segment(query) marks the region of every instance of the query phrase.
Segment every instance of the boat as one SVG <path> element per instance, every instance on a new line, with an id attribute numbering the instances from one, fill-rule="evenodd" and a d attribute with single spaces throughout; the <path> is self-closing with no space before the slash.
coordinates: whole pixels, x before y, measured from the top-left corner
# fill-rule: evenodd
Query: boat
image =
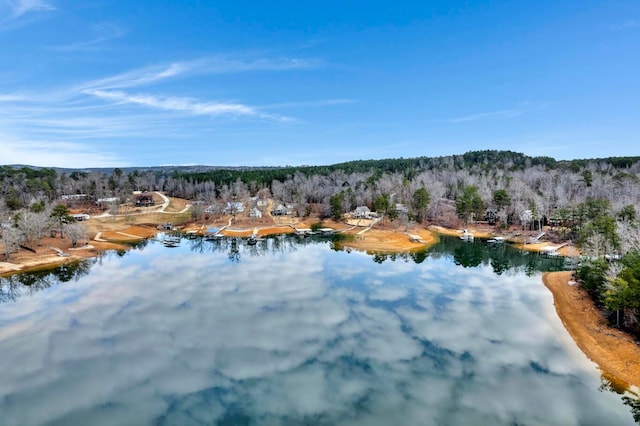
<path id="1" fill-rule="evenodd" d="M 336 230 L 332 228 L 319 228 L 321 229 L 317 229 L 317 233 L 324 236 L 327 235 L 331 235 L 336 233 Z"/>
<path id="2" fill-rule="evenodd" d="M 464 228 L 463 233 L 460 237 L 461 240 L 468 241 L 473 241 L 474 239 L 474 235 L 466 229 L 465 230 Z"/>
<path id="3" fill-rule="evenodd" d="M 204 239 L 207 241 L 217 241 L 223 238 L 224 236 L 220 234 L 216 233 L 212 233 L 214 234 L 205 234 Z"/>
<path id="4" fill-rule="evenodd" d="M 180 243 L 181 239 L 180 236 L 176 236 L 168 235 L 170 236 L 165 236 L 163 240 L 161 242 L 164 246 L 169 247 L 178 247 Z"/>
<path id="5" fill-rule="evenodd" d="M 309 228 L 299 228 L 301 229 L 296 229 L 295 232 L 296 235 L 302 237 L 307 237 L 311 235 L 316 234 Z"/>
<path id="6" fill-rule="evenodd" d="M 503 243 L 505 242 L 505 238 L 503 237 L 495 237 L 488 240 L 486 241 L 489 243 L 496 244 Z"/>

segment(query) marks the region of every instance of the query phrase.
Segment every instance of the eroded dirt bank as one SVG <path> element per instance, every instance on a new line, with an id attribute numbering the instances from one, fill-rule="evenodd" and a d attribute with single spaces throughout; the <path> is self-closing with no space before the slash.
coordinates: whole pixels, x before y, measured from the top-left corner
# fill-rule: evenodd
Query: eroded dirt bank
<path id="1" fill-rule="evenodd" d="M 628 389 L 630 385 L 640 388 L 640 348 L 629 335 L 609 326 L 586 292 L 578 284 L 568 285 L 572 275 L 570 271 L 550 272 L 543 274 L 543 282 L 552 293 L 556 310 L 562 322 L 581 350 L 594 362 L 599 365 L 604 377 L 619 389 Z"/>

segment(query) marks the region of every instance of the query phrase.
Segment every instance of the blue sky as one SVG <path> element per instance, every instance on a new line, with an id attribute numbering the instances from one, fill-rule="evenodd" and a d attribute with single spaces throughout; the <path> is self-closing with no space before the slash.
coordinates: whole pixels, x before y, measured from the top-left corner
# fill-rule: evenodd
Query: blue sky
<path id="1" fill-rule="evenodd" d="M 599 1 L 420 1 L 412 2 L 348 1 L 281 1 L 225 2 L 0 0 L 0 164 L 76 167 L 198 164 L 221 165 L 283 165 L 326 164 L 359 159 L 449 155 L 484 149 L 504 149 L 562 159 L 628 155 L 640 155 L 640 4 L 637 0 Z"/>

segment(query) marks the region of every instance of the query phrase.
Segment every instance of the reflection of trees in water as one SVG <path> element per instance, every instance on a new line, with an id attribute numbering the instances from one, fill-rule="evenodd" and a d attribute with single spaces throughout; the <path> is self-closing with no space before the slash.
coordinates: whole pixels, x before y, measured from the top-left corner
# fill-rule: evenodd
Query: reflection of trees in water
<path id="1" fill-rule="evenodd" d="M 375 263 L 382 263 L 386 261 L 412 261 L 419 264 L 429 257 L 436 259 L 445 258 L 451 258 L 455 264 L 466 268 L 484 265 L 490 266 L 498 276 L 510 270 L 522 272 L 529 276 L 538 271 L 553 271 L 564 270 L 565 259 L 560 257 L 551 257 L 541 254 L 514 249 L 508 244 L 491 244 L 478 240 L 471 242 L 463 241 L 457 238 L 447 237 L 441 237 L 440 242 L 427 250 L 407 253 L 390 253 L 370 251 L 367 252 Z M 332 250 L 343 251 L 342 245 L 338 242 L 332 245 Z"/>
<path id="2" fill-rule="evenodd" d="M 415 260 L 418 258 L 415 258 L 408 253 L 389 253 L 368 251 L 367 254 L 371 255 L 374 262 L 378 263 L 382 263 L 387 260 L 394 262 L 402 260 L 406 262 L 413 260 L 417 263 L 421 263 Z"/>
<path id="3" fill-rule="evenodd" d="M 240 259 L 241 254 L 240 256 L 238 245 L 238 239 L 236 238 L 232 238 L 230 246 L 228 256 L 229 260 L 232 262 L 238 263 Z"/>
<path id="4" fill-rule="evenodd" d="M 191 251 L 199 253 L 204 253 L 207 249 L 207 241 L 203 238 L 195 238 L 193 239 L 187 239 L 187 243 Z"/>
<path id="5" fill-rule="evenodd" d="M 630 411 L 633 417 L 635 422 L 640 425 L 640 399 L 627 396 L 622 396 L 622 400 L 624 404 L 630 407 Z"/>
<path id="6" fill-rule="evenodd" d="M 374 262 L 381 263 L 388 261 L 412 261 L 419 264 L 429 257 L 436 259 L 443 257 L 451 257 L 457 265 L 465 267 L 476 267 L 482 264 L 490 265 L 495 273 L 499 275 L 511 269 L 530 275 L 537 271 L 563 270 L 563 258 L 552 258 L 544 255 L 513 249 L 508 244 L 490 245 L 479 241 L 467 242 L 454 238 L 442 237 L 440 243 L 427 250 L 409 253 L 368 252 Z M 333 250 L 342 251 L 341 241 L 346 237 L 338 234 L 328 237 L 308 237 L 304 238 L 291 235 L 270 236 L 260 240 L 254 245 L 248 245 L 246 238 L 226 237 L 214 240 L 207 240 L 203 238 L 189 239 L 184 240 L 191 251 L 199 253 L 224 253 L 231 262 L 238 263 L 243 256 L 265 256 L 269 254 L 287 253 L 295 251 L 299 245 L 321 244 L 329 242 Z M 31 294 L 42 289 L 56 285 L 87 274 L 93 264 L 102 262 L 102 258 L 111 255 L 109 253 L 96 258 L 62 266 L 44 271 L 27 272 L 0 279 L 0 303 L 14 301 L 26 294 Z M 143 240 L 132 245 L 133 249 L 143 250 L 150 240 Z M 119 251 L 114 254 L 120 257 L 126 255 L 127 251 Z"/>
<path id="7" fill-rule="evenodd" d="M 501 258 L 492 258 L 490 262 L 491 265 L 493 270 L 497 275 L 501 275 L 504 272 L 508 270 L 511 265 L 510 264 L 508 260 L 509 259 Z"/>
<path id="8" fill-rule="evenodd" d="M 476 267 L 480 265 L 483 260 L 483 256 L 481 251 L 476 249 L 473 244 L 462 244 L 454 248 L 453 257 L 455 264 L 465 267 Z"/>
<path id="9" fill-rule="evenodd" d="M 129 246 L 133 249 L 140 249 L 140 250 L 146 247 L 150 242 L 150 240 L 145 238 L 140 240 L 129 242 L 123 243 Z"/>
<path id="10" fill-rule="evenodd" d="M 410 253 L 410 255 L 409 255 L 413 261 L 417 264 L 419 264 L 423 262 L 428 256 L 428 251 L 426 250 L 422 250 L 422 251 Z"/>
<path id="11" fill-rule="evenodd" d="M 622 402 L 630 408 L 630 412 L 636 424 L 640 424 L 640 398 L 637 394 L 628 392 L 626 389 L 625 385 L 619 385 L 614 382 L 604 375 L 602 375 L 599 390 L 613 392 L 622 395 Z"/>
<path id="12" fill-rule="evenodd" d="M 480 265 L 489 265 L 498 276 L 509 270 L 513 270 L 517 272 L 523 272 L 529 276 L 538 271 L 557 271 L 565 269 L 565 259 L 561 257 L 551 257 L 544 254 L 515 249 L 506 243 L 492 244 L 478 240 L 470 242 L 450 237 L 442 237 L 440 243 L 429 249 L 429 255 L 434 258 L 447 257 L 452 257 L 456 264 L 465 267 L 476 267 Z"/>
<path id="13" fill-rule="evenodd" d="M 42 270 L 24 272 L 12 275 L 4 278 L 0 278 L 0 303 L 13 302 L 24 296 L 30 296 L 44 289 L 70 281 L 74 279 L 76 280 L 83 276 L 88 275 L 91 268 L 97 261 L 97 259 L 87 259 L 62 265 L 54 268 Z"/>
<path id="14" fill-rule="evenodd" d="M 278 235 L 259 239 L 255 245 L 249 245 L 246 238 L 236 237 L 223 237 L 215 239 L 196 238 L 187 240 L 187 245 L 191 251 L 199 253 L 224 253 L 231 262 L 238 263 L 243 256 L 264 256 L 268 254 L 273 254 L 290 252 L 295 251 L 297 246 L 307 242 L 301 241 L 297 241 L 297 238 L 292 236 Z"/>

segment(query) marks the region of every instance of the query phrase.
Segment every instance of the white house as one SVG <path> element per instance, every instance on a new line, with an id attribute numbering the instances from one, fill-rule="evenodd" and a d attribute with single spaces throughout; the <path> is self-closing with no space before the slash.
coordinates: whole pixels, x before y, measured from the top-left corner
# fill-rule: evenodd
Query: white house
<path id="1" fill-rule="evenodd" d="M 119 201 L 119 198 L 117 197 L 109 197 L 105 198 L 101 198 L 97 200 L 96 199 L 96 203 L 110 203 L 114 202 Z"/>
<path id="2" fill-rule="evenodd" d="M 364 219 L 364 218 L 368 219 L 372 217 L 371 212 L 371 210 L 366 206 L 358 206 L 352 214 L 354 218 L 359 219 Z"/>
<path id="3" fill-rule="evenodd" d="M 250 210 L 249 214 L 251 218 L 261 218 L 262 216 L 262 212 L 257 208 L 255 207 Z"/>
<path id="4" fill-rule="evenodd" d="M 399 213 L 405 213 L 405 214 L 409 212 L 408 208 L 403 204 L 401 203 L 396 203 L 395 206 L 396 211 Z"/>
<path id="5" fill-rule="evenodd" d="M 293 208 L 290 204 L 285 205 L 279 204 L 276 208 L 271 211 L 272 216 L 276 216 L 291 215 L 293 212 Z"/>
<path id="6" fill-rule="evenodd" d="M 244 207 L 242 203 L 237 201 L 235 202 L 229 202 L 227 203 L 225 208 L 224 209 L 224 213 L 227 214 L 236 213 L 240 213 L 244 212 Z"/>
<path id="7" fill-rule="evenodd" d="M 62 195 L 61 198 L 63 200 L 81 200 L 86 198 L 89 196 L 86 194 L 72 194 L 68 195 Z"/>

